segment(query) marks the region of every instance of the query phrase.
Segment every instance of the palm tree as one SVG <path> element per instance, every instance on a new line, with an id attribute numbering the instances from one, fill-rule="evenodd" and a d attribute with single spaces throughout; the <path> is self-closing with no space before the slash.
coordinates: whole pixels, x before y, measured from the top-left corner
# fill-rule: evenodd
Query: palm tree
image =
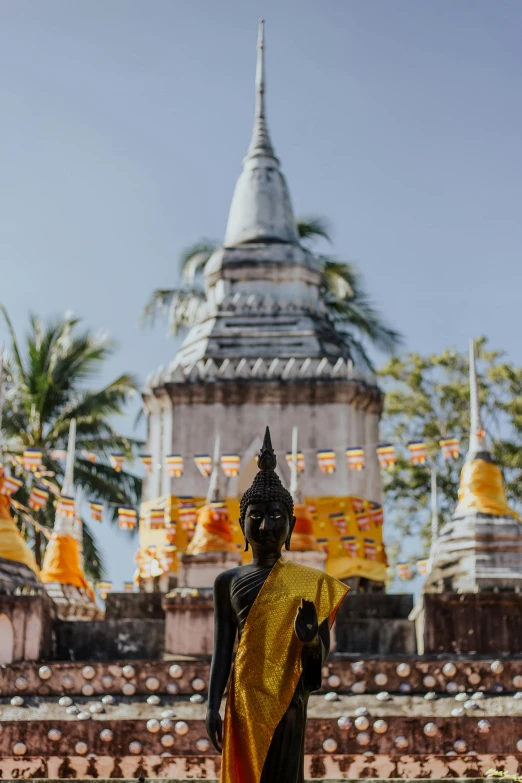
<path id="1" fill-rule="evenodd" d="M 361 274 L 353 263 L 339 261 L 329 255 L 315 253 L 322 265 L 322 276 L 319 294 L 326 306 L 327 315 L 334 324 L 342 346 L 354 357 L 362 361 L 372 371 L 373 367 L 365 346 L 369 343 L 385 353 L 393 353 L 402 343 L 402 336 L 387 324 L 365 290 Z M 189 327 L 199 319 L 205 299 L 202 276 L 204 268 L 210 256 L 219 247 L 218 243 L 208 239 L 204 239 L 185 250 L 180 257 L 182 285 L 172 289 L 157 289 L 151 295 L 142 313 L 142 320 L 153 325 L 158 314 L 167 317 L 171 332 L 175 335 Z M 297 227 L 302 244 L 311 250 L 319 239 L 332 243 L 327 221 L 319 216 L 297 219 Z"/>
<path id="2" fill-rule="evenodd" d="M 30 447 L 42 449 L 45 480 L 57 492 L 62 485 L 65 462 L 50 459 L 51 449 L 66 449 L 70 422 L 75 418 L 77 429 L 76 445 L 79 455 L 84 450 L 99 455 L 95 464 L 81 456 L 76 458 L 75 480 L 87 497 L 106 502 L 110 517 L 114 520 L 117 505 L 138 503 L 141 491 L 141 480 L 128 472 L 117 473 L 109 464 L 109 453 L 120 452 L 130 459 L 136 442 L 119 434 L 111 422 L 113 417 L 123 414 L 126 403 L 138 388 L 137 379 L 125 373 L 105 387 L 94 391 L 90 385 L 114 350 L 115 344 L 106 338 L 78 328 L 79 321 L 71 316 L 48 323 L 30 315 L 30 328 L 25 336 L 23 346 L 18 340 L 6 309 L 0 305 L 11 339 L 6 365 L 0 444 L 5 455 L 18 455 Z M 98 581 L 103 574 L 102 558 L 89 523 L 83 519 L 83 545 L 86 575 Z M 46 506 L 32 516 L 44 527 L 53 528 L 55 513 L 55 498 L 51 493 Z M 33 548 L 38 565 L 42 562 L 42 535 L 38 529 L 25 525 L 27 537 Z M 18 463 L 14 469 L 25 481 L 15 499 L 26 506 L 31 480 Z"/>

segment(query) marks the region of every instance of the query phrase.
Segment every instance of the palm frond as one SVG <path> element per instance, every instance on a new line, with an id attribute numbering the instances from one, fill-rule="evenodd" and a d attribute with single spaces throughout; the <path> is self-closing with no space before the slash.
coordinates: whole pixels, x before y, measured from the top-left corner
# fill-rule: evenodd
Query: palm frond
<path id="1" fill-rule="evenodd" d="M 326 218 L 318 216 L 304 216 L 297 218 L 296 223 L 299 236 L 302 241 L 306 243 L 311 243 L 316 239 L 321 238 L 331 243 L 330 225 Z"/>
<path id="2" fill-rule="evenodd" d="M 86 576 L 94 582 L 101 580 L 105 574 L 105 569 L 102 552 L 98 546 L 92 531 L 86 521 L 82 518 L 82 540 L 84 564 L 84 571 Z"/>
<path id="3" fill-rule="evenodd" d="M 187 248 L 182 252 L 180 258 L 182 274 L 182 279 L 185 283 L 192 284 L 195 280 L 202 272 L 209 258 L 219 245 L 216 241 L 208 239 L 201 239 L 201 240 Z"/>
<path id="4" fill-rule="evenodd" d="M 2 313 L 10 334 L 11 340 L 11 350 L 16 363 L 16 367 L 21 379 L 25 382 L 25 372 L 23 363 L 21 357 L 17 339 L 15 331 L 5 306 L 0 304 L 0 310 Z"/>
<path id="5" fill-rule="evenodd" d="M 204 291 L 197 286 L 171 289 L 159 289 L 153 292 L 142 313 L 141 320 L 153 327 L 158 314 L 167 318 L 171 332 L 175 335 L 183 328 L 192 325 L 197 318 L 206 299 Z"/>

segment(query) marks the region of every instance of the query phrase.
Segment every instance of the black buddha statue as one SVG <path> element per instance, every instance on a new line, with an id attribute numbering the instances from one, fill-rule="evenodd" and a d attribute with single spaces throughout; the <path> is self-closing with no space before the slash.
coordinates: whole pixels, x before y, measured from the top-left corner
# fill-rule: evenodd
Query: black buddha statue
<path id="1" fill-rule="evenodd" d="M 221 783 L 299 783 L 304 780 L 304 744 L 307 704 L 310 693 L 320 688 L 322 666 L 329 652 L 331 624 L 348 588 L 337 580 L 318 570 L 298 565 L 284 559 L 281 553 L 283 545 L 289 550 L 294 522 L 292 497 L 282 484 L 276 472 L 276 459 L 267 427 L 258 465 L 260 470 L 240 501 L 240 522 L 245 538 L 245 550 L 252 547 L 253 563 L 223 572 L 216 578 L 214 587 L 215 625 L 214 651 L 211 668 L 206 726 L 211 742 L 222 755 Z M 219 710 L 231 669 L 236 632 L 239 642 L 227 699 L 224 727 Z"/>

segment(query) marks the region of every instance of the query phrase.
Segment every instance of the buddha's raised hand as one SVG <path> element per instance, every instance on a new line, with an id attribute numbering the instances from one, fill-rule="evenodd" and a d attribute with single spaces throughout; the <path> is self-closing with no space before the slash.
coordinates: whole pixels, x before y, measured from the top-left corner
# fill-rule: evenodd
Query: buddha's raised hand
<path id="1" fill-rule="evenodd" d="M 309 644 L 315 641 L 318 633 L 318 620 L 316 608 L 313 602 L 302 599 L 301 604 L 298 609 L 296 614 L 294 626 L 297 637 L 303 644 Z"/>

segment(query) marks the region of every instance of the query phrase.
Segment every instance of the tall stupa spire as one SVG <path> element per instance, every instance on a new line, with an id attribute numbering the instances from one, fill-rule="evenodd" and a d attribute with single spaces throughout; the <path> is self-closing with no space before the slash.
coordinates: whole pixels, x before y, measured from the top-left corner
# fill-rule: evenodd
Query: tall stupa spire
<path id="1" fill-rule="evenodd" d="M 231 205 L 224 244 L 229 247 L 251 242 L 276 241 L 295 244 L 299 241 L 295 219 L 286 182 L 280 170 L 269 135 L 265 111 L 265 100 L 264 21 L 260 19 L 258 33 L 256 79 L 256 102 L 254 128 L 248 152 L 243 162 L 243 170 L 237 182 Z"/>
<path id="2" fill-rule="evenodd" d="M 492 459 L 485 442 L 485 436 L 481 418 L 479 390 L 476 367 L 476 350 L 475 341 L 470 339 L 469 356 L 469 372 L 470 394 L 470 436 L 467 460 L 471 461 L 479 456 L 483 459 Z"/>

